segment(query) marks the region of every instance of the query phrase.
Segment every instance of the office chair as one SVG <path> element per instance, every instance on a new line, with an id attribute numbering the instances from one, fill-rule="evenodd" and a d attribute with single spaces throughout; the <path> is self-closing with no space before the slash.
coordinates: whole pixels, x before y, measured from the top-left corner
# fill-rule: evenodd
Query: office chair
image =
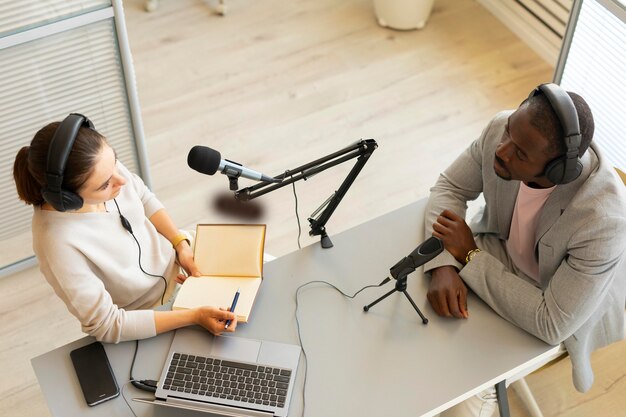
<path id="1" fill-rule="evenodd" d="M 159 0 L 146 0 L 145 4 L 144 6 L 146 11 L 151 12 L 155 11 L 158 7 L 159 3 Z M 227 0 L 218 0 L 218 4 L 215 8 L 215 12 L 223 17 L 226 13 L 227 9 L 225 2 Z"/>

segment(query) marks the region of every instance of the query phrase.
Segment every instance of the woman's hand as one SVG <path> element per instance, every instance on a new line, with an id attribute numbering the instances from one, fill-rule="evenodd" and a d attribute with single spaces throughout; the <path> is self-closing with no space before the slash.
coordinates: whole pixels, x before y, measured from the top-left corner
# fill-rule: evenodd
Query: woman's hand
<path id="1" fill-rule="evenodd" d="M 195 309 L 195 323 L 203 327 L 211 333 L 218 336 L 223 332 L 234 332 L 237 325 L 237 318 L 235 314 L 225 309 L 218 309 L 214 307 L 204 306 Z M 228 328 L 224 328 L 227 320 L 231 320 Z"/>
<path id="2" fill-rule="evenodd" d="M 189 244 L 186 240 L 182 240 L 175 248 L 177 255 L 177 260 L 179 264 L 183 269 L 187 275 L 182 273 L 178 274 L 175 281 L 182 284 L 186 280 L 188 276 L 194 276 L 196 277 L 201 275 L 196 265 L 194 260 L 193 253 Z"/>

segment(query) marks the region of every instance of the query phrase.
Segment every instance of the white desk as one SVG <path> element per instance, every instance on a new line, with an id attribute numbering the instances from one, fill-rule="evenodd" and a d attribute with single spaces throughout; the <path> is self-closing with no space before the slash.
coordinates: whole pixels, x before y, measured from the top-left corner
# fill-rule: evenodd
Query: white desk
<path id="1" fill-rule="evenodd" d="M 365 313 L 363 307 L 393 287 L 393 281 L 382 287 L 364 291 L 353 300 L 345 298 L 327 286 L 314 284 L 301 290 L 299 311 L 302 339 L 309 363 L 306 393 L 306 416 L 377 416 L 393 414 L 397 416 L 432 416 L 556 353 L 559 347 L 550 346 L 502 319 L 473 294 L 468 301 L 470 316 L 467 320 L 447 319 L 436 316 L 426 300 L 427 284 L 419 272 L 408 277 L 408 291 L 430 321 L 428 325 L 423 324 L 403 294 L 394 294 Z M 264 279 L 249 323 L 238 327 L 236 335 L 298 344 L 294 312 L 296 287 L 313 280 L 327 280 L 350 294 L 367 284 L 379 284 L 388 274 L 389 268 L 423 241 L 423 214 L 425 199 L 331 237 L 335 248 L 325 249 L 315 244 L 265 264 Z M 85 338 L 35 358 L 32 363 L 48 405 L 55 416 L 131 416 L 121 397 L 92 408 L 85 405 L 69 357 L 71 349 L 91 342 L 92 338 Z M 140 343 L 134 374 L 141 379 L 158 378 L 172 335 L 165 334 Z M 105 347 L 120 385 L 127 382 L 134 341 Z M 301 360 L 289 416 L 300 416 L 302 412 L 302 389 L 305 366 Z M 138 403 L 130 402 L 138 416 L 184 415 Z M 144 397 L 148 395 L 128 385 L 127 397 Z"/>

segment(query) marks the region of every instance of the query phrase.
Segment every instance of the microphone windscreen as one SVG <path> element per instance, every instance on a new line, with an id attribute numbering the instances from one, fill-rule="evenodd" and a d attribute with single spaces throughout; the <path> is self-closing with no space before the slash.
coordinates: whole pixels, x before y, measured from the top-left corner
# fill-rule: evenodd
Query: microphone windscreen
<path id="1" fill-rule="evenodd" d="M 419 246 L 418 250 L 419 255 L 425 255 L 438 254 L 442 252 L 444 248 L 443 249 L 443 244 L 441 240 L 433 236 L 432 236 L 425 241 Z"/>
<path id="2" fill-rule="evenodd" d="M 219 167 L 221 159 L 221 156 L 219 152 L 213 149 L 203 146 L 195 145 L 189 152 L 187 160 L 189 167 L 201 173 L 209 175 L 215 174 Z"/>
<path id="3" fill-rule="evenodd" d="M 443 244 L 441 240 L 433 236 L 431 236 L 416 248 L 408 257 L 412 262 L 414 268 L 418 267 L 433 259 L 442 252 L 443 252 L 444 248 Z"/>

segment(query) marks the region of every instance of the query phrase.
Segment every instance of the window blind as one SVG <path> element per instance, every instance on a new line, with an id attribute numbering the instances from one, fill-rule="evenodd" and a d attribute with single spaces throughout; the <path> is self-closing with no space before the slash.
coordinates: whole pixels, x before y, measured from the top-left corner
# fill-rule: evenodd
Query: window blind
<path id="1" fill-rule="evenodd" d="M 105 135 L 121 161 L 132 171 L 139 174 L 142 154 L 143 138 L 136 135 L 137 130 L 131 109 L 132 99 L 127 88 L 128 81 L 125 73 L 114 13 L 111 7 L 93 12 L 100 2 L 86 1 L 81 3 L 87 11 L 84 15 L 78 14 L 76 7 L 71 17 L 59 20 L 52 14 L 44 16 L 32 14 L 27 9 L 22 17 L 4 18 L 0 31 L 8 34 L 7 27 L 18 28 L 40 17 L 47 24 L 16 32 L 0 38 L 0 60 L 3 70 L 0 86 L 4 98 L 0 102 L 0 185 L 2 192 L 0 206 L 0 276 L 9 273 L 24 262 L 33 264 L 31 229 L 32 207 L 18 200 L 12 173 L 15 156 L 20 148 L 29 144 L 36 131 L 48 123 L 61 120 L 71 112 L 83 113 L 92 120 L 97 130 Z M 58 7 L 59 15 L 67 16 L 67 8 Z"/>
<path id="2" fill-rule="evenodd" d="M 515 2 L 526 12 L 535 18 L 544 26 L 553 33 L 561 40 L 564 35 L 571 5 L 571 0 L 567 2 L 563 0 L 516 0 Z"/>
<path id="3" fill-rule="evenodd" d="M 576 92 L 585 98 L 592 110 L 595 122 L 594 142 L 603 150 L 605 155 L 616 168 L 626 171 L 626 80 L 626 6 L 623 1 L 611 0 L 585 0 L 576 2 L 555 74 L 555 81 L 568 90 Z"/>
<path id="4" fill-rule="evenodd" d="M 556 62 L 563 37 L 565 32 L 569 14 L 574 0 L 477 0 L 507 26 L 513 32 L 532 48 L 549 63 Z"/>
<path id="5" fill-rule="evenodd" d="M 90 11 L 101 9 L 111 5 L 111 0 L 22 0 L 18 1 L 8 0 L 0 0 L 0 37 L 25 30 L 30 28 L 57 21 Z"/>

